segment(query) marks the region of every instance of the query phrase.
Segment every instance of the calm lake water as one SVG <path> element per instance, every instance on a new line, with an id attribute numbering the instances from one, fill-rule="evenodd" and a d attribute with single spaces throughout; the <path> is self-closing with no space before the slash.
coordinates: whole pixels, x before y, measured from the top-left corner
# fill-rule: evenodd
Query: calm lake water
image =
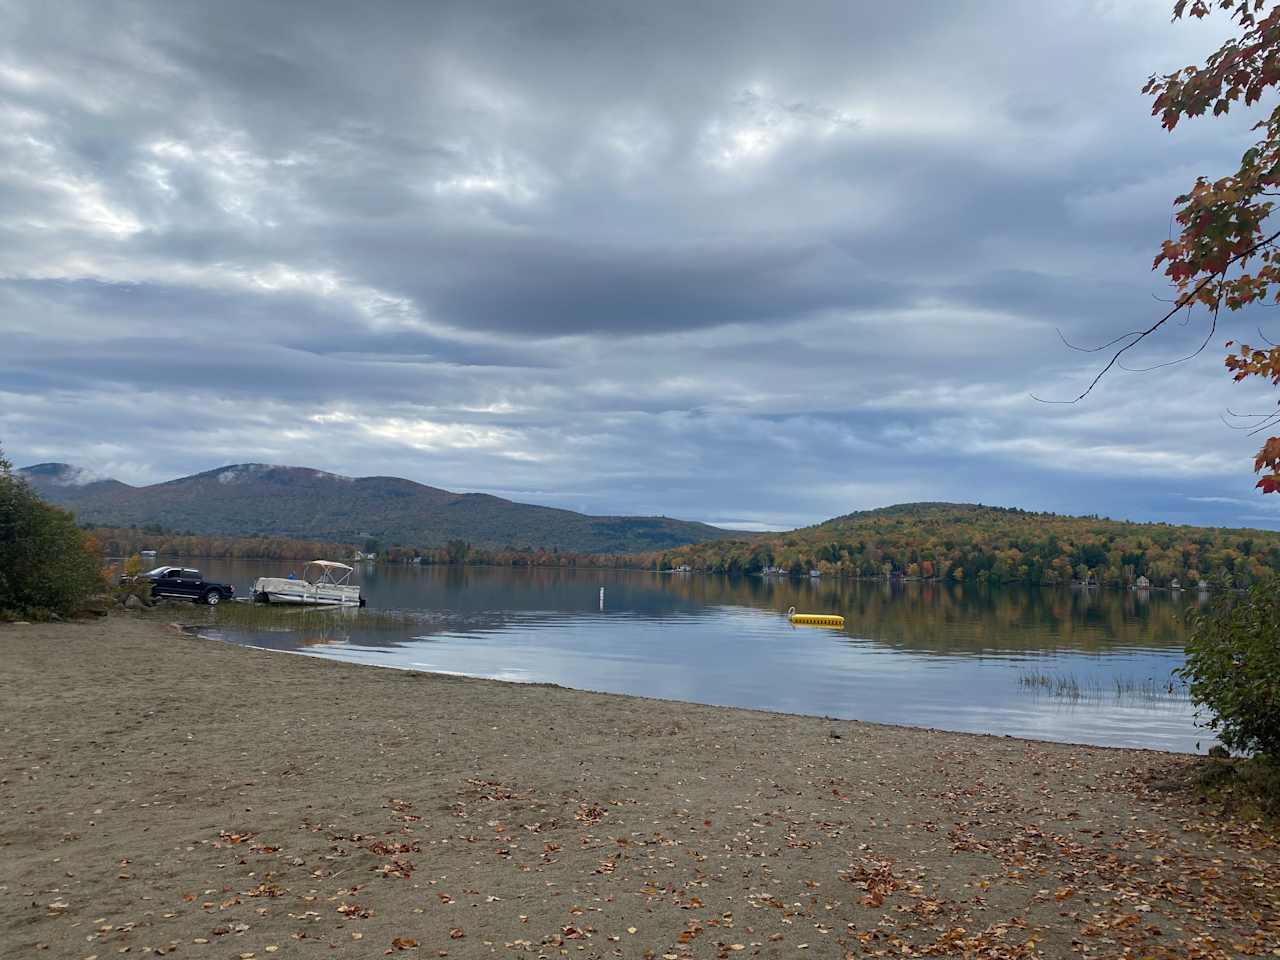
<path id="1" fill-rule="evenodd" d="M 804 581 L 637 572 L 369 566 L 356 571 L 371 610 L 409 613 L 404 623 L 376 624 L 360 610 L 309 612 L 304 625 L 242 630 L 217 625 L 218 611 L 195 608 L 202 635 L 254 646 L 360 663 L 526 682 L 550 682 L 577 688 L 834 717 L 1103 745 L 1141 746 L 1188 752 L 1209 748 L 1213 737 L 1193 723 L 1193 708 L 1170 672 L 1182 662 L 1186 612 L 1198 603 L 1197 595 L 1041 588 L 967 588 L 956 585 Z M 286 575 L 291 566 L 257 561 L 204 561 L 206 576 L 235 583 L 238 595 L 247 595 L 257 575 Z M 835 612 L 846 617 L 843 630 L 791 626 L 784 613 L 792 605 L 802 612 Z"/>

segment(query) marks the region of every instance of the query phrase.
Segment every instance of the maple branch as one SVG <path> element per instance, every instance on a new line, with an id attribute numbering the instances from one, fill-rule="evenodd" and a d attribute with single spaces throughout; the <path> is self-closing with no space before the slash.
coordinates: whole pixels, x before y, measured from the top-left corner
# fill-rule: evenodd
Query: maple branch
<path id="1" fill-rule="evenodd" d="M 1081 394 L 1071 400 L 1046 400 L 1031 393 L 1032 398 L 1039 402 L 1051 404 L 1075 404 L 1087 397 L 1106 374 L 1119 363 L 1124 354 L 1164 325 L 1181 310 L 1193 304 L 1199 294 L 1220 276 L 1225 276 L 1226 269 L 1246 259 L 1263 247 L 1280 237 L 1280 229 L 1240 253 L 1230 258 L 1222 270 L 1205 277 L 1191 290 L 1179 297 L 1172 308 L 1163 316 L 1145 329 L 1137 332 L 1135 338 L 1115 352 L 1107 363 L 1095 376 Z M 1135 334 L 1126 334 L 1113 342 Z"/>

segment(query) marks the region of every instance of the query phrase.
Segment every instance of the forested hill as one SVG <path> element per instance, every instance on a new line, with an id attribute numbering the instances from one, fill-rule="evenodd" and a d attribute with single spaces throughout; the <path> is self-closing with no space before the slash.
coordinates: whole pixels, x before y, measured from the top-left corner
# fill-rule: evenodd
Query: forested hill
<path id="1" fill-rule="evenodd" d="M 113 480 L 95 480 L 67 464 L 41 464 L 18 471 L 47 499 L 73 510 L 79 522 L 114 527 L 144 527 L 217 536 L 294 538 L 359 544 L 371 537 L 383 546 L 434 547 L 457 539 L 483 548 L 542 548 L 585 553 L 637 553 L 736 534 L 705 524 L 662 517 L 624 516 L 591 516 L 557 508 L 519 503 L 490 495 L 452 492 L 393 477 L 346 477 L 306 468 L 243 463 L 149 486 L 135 487 Z"/>
<path id="2" fill-rule="evenodd" d="M 1135 523 L 1088 517 L 1075 517 L 969 504 L 915 503 L 848 514 L 814 526 L 789 532 L 706 543 L 655 554 L 654 562 L 664 567 L 687 565 L 696 570 L 755 573 L 774 566 L 799 575 L 815 568 L 825 575 L 870 577 L 897 576 L 995 582 L 1061 583 L 1095 577 L 1099 582 L 1123 584 L 1145 575 L 1155 585 L 1166 585 L 1176 578 L 1186 585 L 1225 576 L 1242 586 L 1269 570 L 1280 571 L 1280 532 Z"/>
<path id="3" fill-rule="evenodd" d="M 667 568 L 685 565 L 702 571 L 757 573 L 774 566 L 804 576 L 814 569 L 828 576 L 945 578 L 959 581 L 1053 583 L 1092 579 L 1120 585 L 1146 575 L 1156 586 L 1224 578 L 1243 586 L 1269 570 L 1280 571 L 1280 532 L 1135 523 L 957 503 L 915 503 L 853 513 L 790 532 L 753 535 L 662 517 L 596 517 L 479 494 L 460 494 L 392 477 L 348 478 L 304 468 L 241 464 L 142 488 L 90 477 L 64 464 L 43 464 L 20 471 L 45 498 L 74 510 L 81 522 L 102 526 L 141 527 L 219 537 L 290 538 L 359 545 L 371 537 L 394 556 L 463 540 L 496 556 L 512 548 L 590 555 L 610 554 L 609 563 Z"/>

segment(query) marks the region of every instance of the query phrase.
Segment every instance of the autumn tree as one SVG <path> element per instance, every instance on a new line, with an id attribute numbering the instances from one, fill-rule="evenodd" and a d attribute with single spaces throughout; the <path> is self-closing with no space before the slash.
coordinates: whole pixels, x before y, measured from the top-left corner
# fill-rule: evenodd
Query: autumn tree
<path id="1" fill-rule="evenodd" d="M 100 552 L 95 540 L 77 527 L 71 513 L 44 502 L 12 468 L 0 452 L 0 613 L 28 617 L 66 616 L 74 613 L 87 598 L 103 588 Z"/>
<path id="2" fill-rule="evenodd" d="M 1252 303 L 1280 302 L 1280 232 L 1269 219 L 1280 182 L 1280 108 L 1279 104 L 1253 126 L 1262 137 L 1243 153 L 1238 171 L 1213 181 L 1199 176 L 1189 192 L 1177 198 L 1180 235 L 1164 243 L 1154 262 L 1178 288 L 1178 308 L 1207 307 L 1212 317 L 1210 338 L 1222 305 L 1235 312 Z M 1199 67 L 1189 66 L 1164 76 L 1152 75 L 1143 91 L 1154 97 L 1152 111 L 1171 132 L 1182 118 L 1227 114 L 1236 105 L 1252 106 L 1280 80 L 1280 6 L 1266 0 L 1176 0 L 1173 17 L 1207 18 L 1214 6 L 1228 13 L 1241 32 L 1228 40 Z M 1228 341 L 1225 364 L 1237 382 L 1258 376 L 1280 386 L 1280 344 L 1256 346 Z M 1255 458 L 1255 471 L 1262 474 L 1257 486 L 1265 492 L 1280 492 L 1280 437 L 1269 437 Z M 1280 421 L 1280 414 L 1258 416 L 1252 428 L 1262 432 Z"/>
<path id="3" fill-rule="evenodd" d="M 1200 307 L 1208 311 L 1209 325 L 1201 350 L 1213 339 L 1222 307 L 1236 312 L 1252 304 L 1280 303 L 1280 230 L 1270 218 L 1275 197 L 1280 195 L 1280 108 L 1279 104 L 1253 126 L 1261 137 L 1243 153 L 1237 171 L 1216 179 L 1199 176 L 1187 193 L 1175 198 L 1178 235 L 1164 242 L 1154 260 L 1153 269 L 1161 268 L 1177 290 L 1171 310 L 1148 326 L 1121 336 L 1097 350 L 1113 349 L 1109 360 L 1075 401 L 1082 399 L 1131 350 L 1178 316 Z M 1175 0 L 1172 18 L 1207 18 L 1216 9 L 1224 12 L 1239 31 L 1203 62 L 1149 78 L 1142 91 L 1153 98 L 1152 112 L 1170 132 L 1184 119 L 1228 114 L 1235 106 L 1252 107 L 1280 81 L 1280 4 L 1275 0 Z M 1280 386 L 1280 346 L 1264 338 L 1261 345 L 1227 340 L 1225 364 L 1236 382 L 1258 377 Z M 1254 468 L 1261 476 L 1256 485 L 1266 493 L 1280 492 L 1280 436 L 1268 438 L 1256 455 Z M 1280 423 L 1279 413 L 1245 415 L 1241 418 L 1249 431 L 1264 434 Z"/>

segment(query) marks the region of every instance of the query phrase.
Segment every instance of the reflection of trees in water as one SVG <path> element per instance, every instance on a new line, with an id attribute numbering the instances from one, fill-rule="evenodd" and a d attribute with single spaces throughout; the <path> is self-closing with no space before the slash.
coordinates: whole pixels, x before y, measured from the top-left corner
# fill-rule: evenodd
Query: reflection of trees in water
<path id="1" fill-rule="evenodd" d="M 493 610 L 513 607 L 585 610 L 601 584 L 619 608 L 654 617 L 699 612 L 703 607 L 736 606 L 781 612 L 793 605 L 804 611 L 839 613 L 846 618 L 845 634 L 920 650 L 968 652 L 977 649 L 1104 649 L 1116 646 L 1181 647 L 1185 636 L 1185 614 L 1199 602 L 1195 594 L 1147 596 L 1141 592 L 1066 588 L 982 587 L 942 582 L 907 582 L 791 579 L 691 574 L 656 574 L 535 568 L 516 571 L 477 567 L 452 567 L 423 572 L 450 593 L 465 591 Z M 522 603 L 512 604 L 514 593 Z"/>
<path id="2" fill-rule="evenodd" d="M 792 604 L 802 611 L 839 613 L 847 619 L 844 631 L 833 631 L 833 639 L 848 635 L 917 651 L 968 653 L 984 650 L 1104 650 L 1118 647 L 1181 648 L 1186 634 L 1185 614 L 1199 603 L 1197 595 L 1054 587 L 989 587 L 941 582 L 821 580 L 554 568 L 516 569 L 478 566 L 390 567 L 361 571 L 372 605 L 361 611 L 313 612 L 316 621 L 298 625 L 298 635 L 311 643 L 377 643 L 449 632 L 509 628 L 520 623 L 535 629 L 554 628 L 558 617 L 595 614 L 600 586 L 606 587 L 606 610 L 655 619 L 705 613 L 707 608 L 730 606 L 783 613 Z"/>
<path id="3" fill-rule="evenodd" d="M 942 652 L 976 649 L 1102 649 L 1116 646 L 1181 647 L 1186 634 L 1185 615 L 1198 601 L 1190 595 L 1181 600 L 1160 596 L 1150 599 L 1129 591 L 1075 590 L 1064 588 L 978 588 L 937 582 L 917 583 L 776 580 L 745 577 L 690 576 L 672 578 L 668 588 L 702 603 L 734 604 L 782 611 L 793 604 L 798 610 L 839 613 L 846 618 L 845 633 L 915 649 Z"/>

